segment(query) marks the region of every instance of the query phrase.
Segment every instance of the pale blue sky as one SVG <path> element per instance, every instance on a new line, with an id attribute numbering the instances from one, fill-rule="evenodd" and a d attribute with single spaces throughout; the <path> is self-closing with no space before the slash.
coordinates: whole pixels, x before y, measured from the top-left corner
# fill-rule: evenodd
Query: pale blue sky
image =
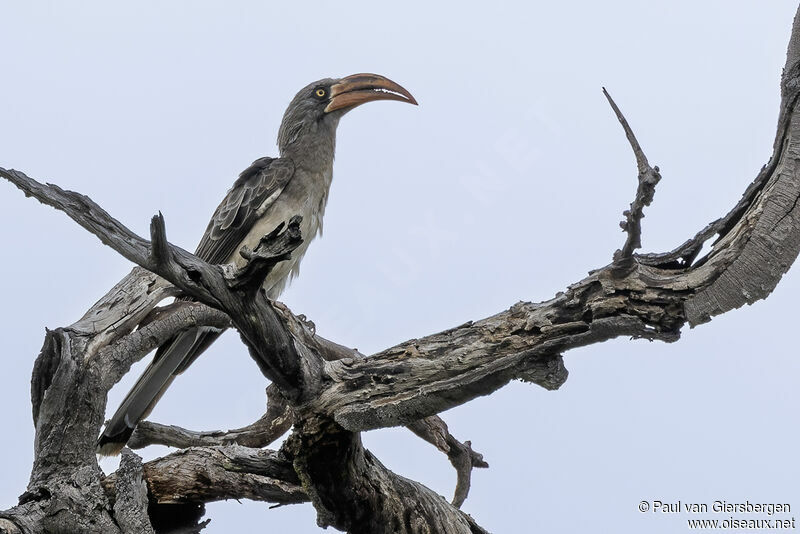
<path id="1" fill-rule="evenodd" d="M 384 102 L 363 106 L 340 124 L 334 178 L 323 238 L 311 245 L 298 279 L 281 300 L 315 321 L 320 334 L 368 353 L 502 310 L 519 300 L 544 300 L 608 261 L 624 239 L 617 225 L 636 188 L 633 156 L 600 91 L 606 85 L 628 117 L 652 163 L 660 166 L 664 177 L 644 223 L 644 250 L 669 250 L 731 207 L 770 155 L 779 99 L 778 84 L 796 1 L 648 1 L 565 2 L 415 3 L 240 2 L 105 3 L 3 2 L 0 6 L 0 95 L 0 164 L 89 195 L 124 223 L 146 236 L 150 216 L 162 210 L 172 242 L 193 250 L 213 209 L 241 170 L 258 157 L 275 154 L 276 127 L 293 93 L 312 80 L 364 71 L 381 73 L 406 86 L 419 100 L 419 108 Z M 458 438 L 471 440 L 492 466 L 476 472 L 465 510 L 491 532 L 674 532 L 684 530 L 686 517 L 638 513 L 640 500 L 789 502 L 800 511 L 797 409 L 800 372 L 795 335 L 800 278 L 795 267 L 768 300 L 716 319 L 671 345 L 621 340 L 567 353 L 570 378 L 556 393 L 518 383 L 442 415 Z M 29 404 L 29 376 L 46 328 L 68 325 L 130 269 L 130 265 L 62 215 L 25 198 L 9 184 L 0 184 L 2 334 L 6 364 L 0 384 L 1 509 L 13 505 L 28 481 L 33 435 Z M 265 382 L 235 335 L 228 334 L 175 383 L 150 418 L 195 429 L 231 428 L 250 423 L 263 412 Z M 455 476 L 445 457 L 402 428 L 365 434 L 365 444 L 393 469 L 451 497 Z M 209 505 L 210 532 L 318 532 L 311 504 L 269 510 L 264 504 L 231 502 Z M 135 379 L 130 375 L 110 395 L 112 410 Z M 154 448 L 143 452 L 149 459 L 166 451 Z"/>

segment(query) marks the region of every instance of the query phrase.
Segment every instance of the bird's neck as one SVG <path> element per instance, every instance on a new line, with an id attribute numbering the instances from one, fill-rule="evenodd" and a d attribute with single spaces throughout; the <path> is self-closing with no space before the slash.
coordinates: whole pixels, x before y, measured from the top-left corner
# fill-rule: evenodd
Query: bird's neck
<path id="1" fill-rule="evenodd" d="M 281 157 L 292 159 L 296 167 L 300 167 L 310 171 L 314 171 L 321 172 L 332 168 L 335 150 L 335 137 L 309 136 L 304 138 L 300 138 L 287 146 L 279 148 Z"/>
<path id="2" fill-rule="evenodd" d="M 336 129 L 338 121 L 332 122 L 324 121 L 304 121 L 296 123 L 293 127 L 287 127 L 283 124 L 279 133 L 278 144 L 281 157 L 287 157 L 292 159 L 296 166 L 300 166 L 313 171 L 320 171 L 331 169 L 334 157 L 336 136 Z"/>

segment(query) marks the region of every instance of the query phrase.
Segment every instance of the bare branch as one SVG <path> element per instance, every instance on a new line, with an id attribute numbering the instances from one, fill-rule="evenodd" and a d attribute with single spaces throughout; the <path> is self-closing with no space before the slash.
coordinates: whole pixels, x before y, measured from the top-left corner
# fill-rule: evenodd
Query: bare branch
<path id="1" fill-rule="evenodd" d="M 415 434 L 433 445 L 439 450 L 447 455 L 457 474 L 457 481 L 452 504 L 457 507 L 461 506 L 469 494 L 472 467 L 484 468 L 489 466 L 483 459 L 482 455 L 472 450 L 469 441 L 462 443 L 452 436 L 445 422 L 436 414 L 411 423 L 407 427 Z M 326 361 L 336 361 L 344 359 L 364 360 L 366 357 L 357 350 L 349 348 L 326 339 L 316 334 L 314 324 L 306 319 L 304 314 L 296 317 L 286 308 L 281 306 L 277 307 L 284 315 L 286 323 L 293 335 L 307 346 L 314 346 Z M 538 380 L 531 375 L 533 381 Z"/>
<path id="2" fill-rule="evenodd" d="M 651 167 L 644 153 L 629 124 L 619 108 L 605 88 L 603 88 L 603 92 L 622 126 L 636 158 L 638 173 L 638 185 L 635 199 L 630 205 L 630 209 L 623 213 L 627 220 L 620 223 L 621 228 L 627 233 L 627 239 L 622 249 L 615 252 L 614 257 L 615 262 L 628 262 L 631 258 L 635 249 L 641 248 L 641 220 L 644 216 L 643 209 L 652 202 L 655 192 L 655 187 L 661 178 L 658 167 Z"/>
<path id="3" fill-rule="evenodd" d="M 204 503 L 228 499 L 248 499 L 283 504 L 307 502 L 308 498 L 304 492 L 290 462 L 274 451 L 244 447 L 237 445 L 185 449 L 144 464 L 143 472 L 151 497 L 160 504 L 181 503 Z M 109 495 L 118 495 L 119 474 L 115 473 L 103 479 L 103 486 Z"/>
<path id="4" fill-rule="evenodd" d="M 471 480 L 471 472 L 474 467 L 483 468 L 490 467 L 483 459 L 482 455 L 472 450 L 470 440 L 462 443 L 451 434 L 446 424 L 440 417 L 432 416 L 412 423 L 407 427 L 418 436 L 432 444 L 447 455 L 456 471 L 457 475 L 457 482 L 452 503 L 456 507 L 460 507 L 468 496 Z"/>
<path id="5" fill-rule="evenodd" d="M 267 411 L 259 420 L 243 428 L 225 431 L 207 431 L 201 432 L 189 430 L 173 425 L 169 426 L 146 421 L 139 423 L 128 443 L 128 448 L 137 449 L 153 444 L 157 444 L 181 448 L 235 444 L 255 448 L 266 447 L 288 431 L 292 427 L 293 415 L 286 401 L 274 385 L 267 387 Z"/>
<path id="6" fill-rule="evenodd" d="M 311 393 L 309 385 L 316 382 L 319 363 L 318 358 L 301 358 L 274 309 L 263 292 L 253 293 L 252 286 L 254 272 L 264 278 L 277 261 L 269 262 L 264 254 L 271 253 L 278 257 L 284 258 L 300 244 L 299 233 L 299 218 L 295 218 L 291 227 L 283 231 L 272 232 L 262 239 L 258 247 L 263 251 L 256 256 L 259 267 L 252 269 L 245 268 L 239 272 L 244 273 L 247 282 L 238 283 L 238 273 L 233 274 L 233 281 L 219 269 L 167 242 L 163 217 L 159 215 L 153 218 L 151 225 L 154 265 L 150 266 L 154 271 L 199 300 L 228 313 L 248 346 L 251 355 L 265 376 L 278 386 L 289 400 L 298 401 Z M 230 284 L 244 288 L 243 293 L 229 289 Z"/>

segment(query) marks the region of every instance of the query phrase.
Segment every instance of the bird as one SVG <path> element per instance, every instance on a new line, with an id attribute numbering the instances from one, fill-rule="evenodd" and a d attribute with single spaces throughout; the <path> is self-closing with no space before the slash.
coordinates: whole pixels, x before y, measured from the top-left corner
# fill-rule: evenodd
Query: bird
<path id="1" fill-rule="evenodd" d="M 201 259 L 212 264 L 234 264 L 239 268 L 247 262 L 238 252 L 245 246 L 253 250 L 263 236 L 295 215 L 302 216 L 300 228 L 303 241 L 288 260 L 277 264 L 264 281 L 263 288 L 270 299 L 275 300 L 298 271 L 300 262 L 312 240 L 321 233 L 323 217 L 332 180 L 337 125 L 345 113 L 364 103 L 380 100 L 393 100 L 417 105 L 415 98 L 400 85 L 381 75 L 360 72 L 343 78 L 327 78 L 311 83 L 299 91 L 287 107 L 278 131 L 279 158 L 263 157 L 256 160 L 240 174 L 215 211 L 194 253 Z M 221 330 L 195 328 L 181 333 L 159 347 L 153 359 L 107 423 L 97 441 L 97 453 L 103 456 L 118 455 L 140 421 L 147 417 L 176 376 L 190 366 L 201 353 L 221 335 Z"/>

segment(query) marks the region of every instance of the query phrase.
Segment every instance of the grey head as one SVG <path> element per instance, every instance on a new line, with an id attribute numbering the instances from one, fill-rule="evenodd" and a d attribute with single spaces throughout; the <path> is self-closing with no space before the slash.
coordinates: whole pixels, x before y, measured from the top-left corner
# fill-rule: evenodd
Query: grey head
<path id="1" fill-rule="evenodd" d="M 364 73 L 360 73 L 341 78 L 326 78 L 312 83 L 300 90 L 290 103 L 284 115 L 278 134 L 278 146 L 282 156 L 292 154 L 305 153 L 307 158 L 309 153 L 330 152 L 331 158 L 335 142 L 336 128 L 341 117 L 347 112 L 364 103 L 379 100 L 395 100 L 416 105 L 416 100 L 409 92 L 398 84 L 380 75 Z"/>

